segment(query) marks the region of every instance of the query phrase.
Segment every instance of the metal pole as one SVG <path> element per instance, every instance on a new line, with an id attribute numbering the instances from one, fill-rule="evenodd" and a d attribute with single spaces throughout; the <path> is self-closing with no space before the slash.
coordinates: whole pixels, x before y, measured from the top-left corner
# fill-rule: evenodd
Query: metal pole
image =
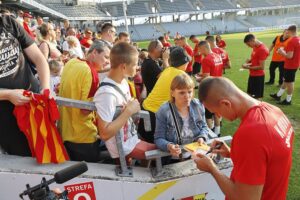
<path id="1" fill-rule="evenodd" d="M 127 10 L 127 7 L 126 0 L 123 0 L 123 11 L 124 15 L 125 23 L 126 32 L 129 33 L 128 25 L 127 20 L 127 12 L 126 14 Z"/>

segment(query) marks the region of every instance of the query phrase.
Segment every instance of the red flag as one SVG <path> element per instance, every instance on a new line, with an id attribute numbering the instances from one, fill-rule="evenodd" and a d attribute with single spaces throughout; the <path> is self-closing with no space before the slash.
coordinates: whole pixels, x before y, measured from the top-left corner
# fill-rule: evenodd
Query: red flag
<path id="1" fill-rule="evenodd" d="M 14 114 L 17 120 L 18 125 L 20 129 L 25 135 L 28 141 L 33 157 L 36 157 L 37 163 L 61 163 L 69 159 L 68 155 L 65 149 L 60 135 L 55 125 L 55 121 L 59 119 L 59 112 L 55 101 L 53 98 L 49 99 L 50 90 L 45 90 L 44 94 L 34 94 L 28 91 L 24 91 L 23 95 L 31 97 L 30 102 L 21 106 L 16 106 L 14 110 Z"/>

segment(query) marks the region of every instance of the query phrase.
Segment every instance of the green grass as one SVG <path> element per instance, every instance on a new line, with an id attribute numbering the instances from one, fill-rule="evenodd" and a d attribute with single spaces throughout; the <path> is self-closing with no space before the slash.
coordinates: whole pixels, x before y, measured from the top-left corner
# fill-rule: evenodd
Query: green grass
<path id="1" fill-rule="evenodd" d="M 289 118 L 292 123 L 295 130 L 294 146 L 293 153 L 293 164 L 289 184 L 289 189 L 287 197 L 288 200 L 299 200 L 300 198 L 300 130 L 300 75 L 299 77 L 300 72 L 297 72 L 296 85 L 293 97 L 293 106 L 279 106 L 283 111 Z M 245 91 L 247 86 L 248 75 L 248 71 L 239 71 L 241 65 L 250 55 L 251 49 L 245 46 L 243 42 L 243 39 L 246 33 L 237 33 L 235 34 L 228 34 L 223 36 L 227 44 L 227 51 L 230 57 L 232 64 L 232 68 L 226 71 L 226 75 L 225 76 L 232 80 L 238 87 Z M 269 31 L 265 32 L 255 33 L 256 37 L 263 42 L 268 46 L 271 44 L 275 36 L 280 33 L 276 31 Z M 231 122 L 224 120 L 222 130 L 221 130 L 223 135 L 233 135 L 239 124 L 239 121 Z M 276 72 L 276 84 L 272 86 L 266 86 L 265 89 L 264 96 L 265 96 L 263 100 L 272 104 L 276 105 L 276 102 L 272 100 L 269 96 L 270 93 L 278 92 L 278 88 L 277 84 L 278 80 L 278 69 Z M 269 79 L 269 75 L 268 70 L 271 57 L 270 55 L 266 63 L 266 76 L 265 80 L 267 81 Z M 139 47 L 143 48 L 147 48 L 149 41 L 139 42 Z M 204 39 L 204 37 L 200 35 L 199 39 Z M 192 48 L 195 45 L 191 44 Z"/>

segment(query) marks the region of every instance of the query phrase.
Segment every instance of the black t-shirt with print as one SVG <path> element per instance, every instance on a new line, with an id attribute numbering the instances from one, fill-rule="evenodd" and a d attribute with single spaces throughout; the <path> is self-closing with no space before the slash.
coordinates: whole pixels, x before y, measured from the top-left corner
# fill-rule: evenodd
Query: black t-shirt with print
<path id="1" fill-rule="evenodd" d="M 29 63 L 26 57 L 25 57 L 23 49 L 25 49 L 34 43 L 34 42 L 29 36 L 26 32 L 12 17 L 6 16 L 0 16 L 0 88 L 15 89 L 22 89 L 29 90 L 35 92 L 39 92 L 39 83 L 32 73 L 30 67 Z"/>
<path id="2" fill-rule="evenodd" d="M 162 72 L 162 68 L 160 67 L 160 63 L 153 60 L 154 59 L 148 58 L 143 61 L 141 68 L 141 73 L 144 85 L 145 85 L 147 92 L 147 96 L 149 95 L 156 83 L 158 79 L 159 74 Z"/>

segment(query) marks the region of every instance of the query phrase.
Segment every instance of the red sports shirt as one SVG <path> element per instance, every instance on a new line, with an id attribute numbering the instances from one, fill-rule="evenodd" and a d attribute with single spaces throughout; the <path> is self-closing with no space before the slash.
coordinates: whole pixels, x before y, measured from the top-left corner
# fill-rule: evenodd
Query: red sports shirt
<path id="1" fill-rule="evenodd" d="M 84 37 L 81 41 L 80 39 L 80 44 L 86 48 L 90 48 L 90 47 L 93 42 L 91 38 Z"/>
<path id="2" fill-rule="evenodd" d="M 193 50 L 189 45 L 185 45 L 184 48 L 189 56 L 192 58 L 193 56 Z M 189 63 L 186 69 L 186 72 L 192 72 L 193 71 L 192 66 L 192 61 L 190 62 Z"/>
<path id="3" fill-rule="evenodd" d="M 254 47 L 252 51 L 251 57 L 251 61 L 249 61 L 253 64 L 250 66 L 258 66 L 260 65 L 260 61 L 262 61 L 266 60 L 269 54 L 269 51 L 267 47 L 262 43 L 257 47 Z M 251 70 L 250 68 L 250 76 L 261 76 L 265 75 L 264 70 Z"/>
<path id="4" fill-rule="evenodd" d="M 247 111 L 246 115 L 244 116 L 238 129 L 234 135 L 231 146 L 231 157 L 234 166 L 231 175 L 231 181 L 251 185 L 264 185 L 261 200 L 281 200 L 286 199 L 286 195 L 288 188 L 288 182 L 292 161 L 292 146 L 294 135 L 294 131 L 288 119 L 280 109 L 267 103 L 262 102 L 258 105 L 253 107 Z"/>
<path id="5" fill-rule="evenodd" d="M 222 76 L 223 72 L 223 64 L 221 56 L 213 52 L 212 53 L 207 55 L 207 56 L 203 58 L 202 63 L 202 73 L 209 73 L 210 75 L 211 76 L 218 77 Z"/>
<path id="6" fill-rule="evenodd" d="M 167 42 L 163 43 L 162 42 L 163 47 L 167 47 L 167 48 L 171 47 L 171 43 Z"/>
<path id="7" fill-rule="evenodd" d="M 212 51 L 217 54 L 221 56 L 223 64 L 223 67 L 228 64 L 229 60 L 229 57 L 226 51 L 221 48 L 217 47 L 215 48 L 213 48 Z"/>
<path id="8" fill-rule="evenodd" d="M 202 57 L 200 53 L 199 52 L 198 48 L 198 44 L 195 44 L 194 51 L 193 49 L 194 57 L 194 62 L 201 63 Z"/>
<path id="9" fill-rule="evenodd" d="M 221 48 L 225 48 L 226 46 L 226 42 L 224 40 L 220 40 L 217 44 L 218 47 Z"/>
<path id="10" fill-rule="evenodd" d="M 286 69 L 298 69 L 300 65 L 300 37 L 296 36 L 293 36 L 288 43 L 286 48 L 285 49 L 285 50 L 287 53 L 292 51 L 293 53 L 293 57 L 291 59 L 287 59 L 286 57 L 284 67 Z"/>

